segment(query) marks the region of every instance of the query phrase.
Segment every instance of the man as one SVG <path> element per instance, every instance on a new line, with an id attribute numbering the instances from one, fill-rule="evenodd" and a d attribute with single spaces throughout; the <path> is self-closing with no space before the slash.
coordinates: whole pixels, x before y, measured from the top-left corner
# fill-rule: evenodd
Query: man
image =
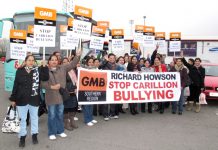
<path id="1" fill-rule="evenodd" d="M 118 119 L 119 117 L 118 118 L 119 114 L 119 105 L 117 104 L 110 104 L 110 113 L 108 111 L 108 107 L 109 105 L 107 104 L 103 104 L 102 106 L 101 104 L 102 110 L 102 114 L 104 118 L 105 121 L 108 121 L 110 116 L 110 118 Z M 100 67 L 101 69 L 106 70 L 117 70 L 116 58 L 114 54 L 112 53 L 110 53 L 107 58 L 107 56 L 104 57 L 105 59 Z"/>

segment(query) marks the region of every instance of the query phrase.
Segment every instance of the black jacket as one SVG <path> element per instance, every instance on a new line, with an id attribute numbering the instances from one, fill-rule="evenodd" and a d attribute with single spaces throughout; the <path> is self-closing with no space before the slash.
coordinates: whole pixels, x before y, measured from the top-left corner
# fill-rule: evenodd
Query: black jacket
<path id="1" fill-rule="evenodd" d="M 132 63 L 128 63 L 127 67 L 127 71 L 133 72 L 134 70 L 135 65 Z M 138 71 L 141 71 L 141 67 L 138 63 L 137 66 L 136 66 Z"/>
<path id="2" fill-rule="evenodd" d="M 16 102 L 16 105 L 19 106 L 24 106 L 28 104 L 34 106 L 39 106 L 40 98 L 40 94 L 39 96 L 40 91 L 40 87 L 39 85 L 38 91 L 38 95 L 34 96 L 31 96 L 32 91 L 33 75 L 33 69 L 29 74 L 24 67 L 17 69 L 16 74 L 13 89 L 12 93 L 9 99 L 12 101 Z M 49 71 L 48 67 L 40 67 L 38 68 L 39 74 L 39 81 L 47 81 L 49 78 Z"/>
<path id="3" fill-rule="evenodd" d="M 107 61 L 103 61 L 99 68 L 99 69 L 106 70 L 117 70 L 118 66 L 115 62 L 114 67 L 113 67 L 111 63 Z"/>
<path id="4" fill-rule="evenodd" d="M 184 57 L 182 60 L 185 66 L 188 67 L 189 71 L 189 76 L 192 82 L 191 85 L 201 87 L 199 88 L 204 88 L 205 71 L 205 70 L 206 69 L 201 66 L 198 68 L 193 65 L 190 65 L 185 59 Z"/>

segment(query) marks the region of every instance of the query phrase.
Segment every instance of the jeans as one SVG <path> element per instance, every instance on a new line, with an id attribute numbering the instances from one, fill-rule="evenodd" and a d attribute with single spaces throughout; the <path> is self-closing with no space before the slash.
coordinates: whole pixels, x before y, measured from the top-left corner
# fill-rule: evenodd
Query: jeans
<path id="1" fill-rule="evenodd" d="M 83 105 L 83 112 L 84 118 L 84 122 L 87 123 L 91 122 L 93 119 L 93 105 Z"/>
<path id="2" fill-rule="evenodd" d="M 173 102 L 172 103 L 172 112 L 176 112 L 177 111 L 177 107 L 178 105 L 178 110 L 179 112 L 183 112 L 184 96 L 184 88 L 182 88 L 180 98 L 178 102 L 177 101 Z"/>
<path id="3" fill-rule="evenodd" d="M 27 132 L 26 127 L 26 123 L 27 115 L 28 111 L 29 111 L 31 122 L 31 134 L 38 134 L 38 109 L 39 107 L 28 105 L 24 106 L 17 106 L 19 116 L 21 120 L 20 124 L 20 128 L 19 137 L 22 136 L 26 136 Z"/>
<path id="4" fill-rule="evenodd" d="M 53 135 L 64 133 L 64 129 L 63 118 L 64 105 L 62 104 L 56 104 L 54 105 L 48 105 L 48 136 Z"/>

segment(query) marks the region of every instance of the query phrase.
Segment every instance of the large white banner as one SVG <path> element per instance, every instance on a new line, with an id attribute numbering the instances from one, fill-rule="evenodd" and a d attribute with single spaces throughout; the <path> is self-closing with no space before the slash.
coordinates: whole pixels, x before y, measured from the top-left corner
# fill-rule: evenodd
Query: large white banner
<path id="1" fill-rule="evenodd" d="M 79 80 L 78 91 L 77 96 L 78 94 L 78 99 L 79 105 L 94 104 L 106 104 L 129 103 L 138 103 L 155 102 L 174 101 L 178 101 L 181 93 L 180 74 L 176 72 L 155 73 L 144 73 L 130 72 L 108 71 L 90 70 L 80 69 L 78 73 Z"/>

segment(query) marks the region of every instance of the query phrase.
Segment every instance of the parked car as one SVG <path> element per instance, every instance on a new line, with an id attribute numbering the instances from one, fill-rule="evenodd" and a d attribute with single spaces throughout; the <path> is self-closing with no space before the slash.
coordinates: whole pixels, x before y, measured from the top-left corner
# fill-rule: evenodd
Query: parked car
<path id="1" fill-rule="evenodd" d="M 206 99 L 209 100 L 218 100 L 218 64 L 212 63 L 202 63 L 202 65 L 205 69 L 205 75 L 206 73 L 205 80 L 205 91 Z"/>

